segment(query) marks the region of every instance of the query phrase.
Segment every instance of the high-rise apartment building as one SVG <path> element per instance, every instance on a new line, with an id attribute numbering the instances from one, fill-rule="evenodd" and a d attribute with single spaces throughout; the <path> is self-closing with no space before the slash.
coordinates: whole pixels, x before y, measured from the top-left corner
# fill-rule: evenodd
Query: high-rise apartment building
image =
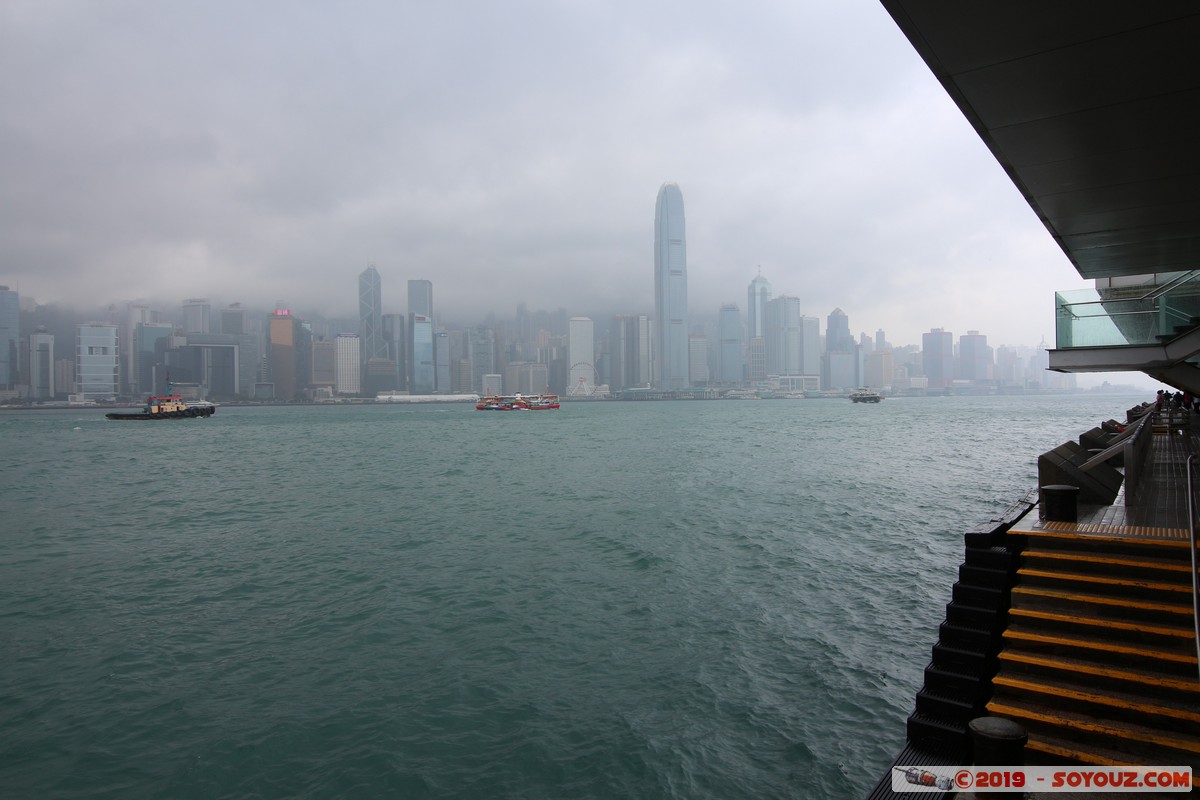
<path id="1" fill-rule="evenodd" d="M 362 364 L 372 359 L 388 359 L 388 348 L 384 334 L 380 275 L 374 265 L 370 265 L 359 275 L 358 282 L 360 353 Z"/>
<path id="2" fill-rule="evenodd" d="M 689 362 L 685 216 L 682 195 L 677 184 L 667 183 L 660 188 L 656 204 L 655 227 L 655 309 L 657 381 L 658 387 L 665 391 L 686 389 L 689 385 L 688 366 Z"/>
<path id="3" fill-rule="evenodd" d="M 766 303 L 772 298 L 772 291 L 770 283 L 760 273 L 750 282 L 747 293 L 747 338 L 765 337 Z"/>
<path id="4" fill-rule="evenodd" d="M 723 384 L 736 384 L 744 381 L 744 355 L 742 323 L 740 311 L 736 304 L 726 304 L 721 306 L 718 316 L 718 381 Z"/>
<path id="5" fill-rule="evenodd" d="M 88 400 L 103 401 L 113 400 L 118 394 L 119 374 L 119 338 L 117 325 L 105 323 L 89 323 L 77 326 L 76 349 L 76 375 L 75 386 L 76 394 Z"/>
<path id="6" fill-rule="evenodd" d="M 19 343 L 19 294 L 5 286 L 0 286 L 0 390 L 12 389 L 17 383 L 20 370 Z"/>
<path id="7" fill-rule="evenodd" d="M 922 335 L 922 365 L 928 388 L 944 388 L 952 385 L 954 372 L 953 334 L 940 328 L 935 328 Z"/>

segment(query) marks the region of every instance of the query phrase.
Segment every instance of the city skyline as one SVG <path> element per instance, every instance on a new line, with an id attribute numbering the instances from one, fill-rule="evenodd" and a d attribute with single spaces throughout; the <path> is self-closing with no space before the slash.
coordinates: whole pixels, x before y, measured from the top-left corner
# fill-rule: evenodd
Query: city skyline
<path id="1" fill-rule="evenodd" d="M 735 14 L 717 3 L 645 8 L 459 4 L 424 7 L 375 5 L 278 14 L 266 7 L 166 4 L 147 14 L 121 0 L 82 6 L 18 3 L 0 9 L 0 82 L 9 101 L 0 112 L 0 201 L 9 212 L 0 216 L 0 282 L 45 304 L 171 303 L 237 286 L 233 300 L 268 309 L 278 300 L 328 316 L 353 316 L 357 298 L 343 287 L 371 262 L 390 286 L 416 277 L 437 283 L 439 310 L 466 321 L 524 303 L 652 314 L 646 198 L 665 180 L 687 190 L 689 306 L 709 310 L 739 298 L 759 264 L 778 292 L 796 296 L 810 315 L 840 306 L 910 342 L 930 325 L 988 330 L 1000 342 L 1035 342 L 1053 337 L 1053 292 L 1084 284 L 880 5 L 858 0 L 836 4 L 768 2 Z"/>

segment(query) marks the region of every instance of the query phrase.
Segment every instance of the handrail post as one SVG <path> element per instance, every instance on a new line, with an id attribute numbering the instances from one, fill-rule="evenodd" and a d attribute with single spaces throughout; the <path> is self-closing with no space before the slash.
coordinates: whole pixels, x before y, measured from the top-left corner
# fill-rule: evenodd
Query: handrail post
<path id="1" fill-rule="evenodd" d="M 1193 618 L 1195 641 L 1198 663 L 1198 679 L 1200 679 L 1200 574 L 1197 570 L 1197 530 L 1194 508 L 1193 463 L 1196 455 L 1189 455 L 1186 461 L 1188 523 L 1191 565 L 1191 575 L 1193 594 Z"/>

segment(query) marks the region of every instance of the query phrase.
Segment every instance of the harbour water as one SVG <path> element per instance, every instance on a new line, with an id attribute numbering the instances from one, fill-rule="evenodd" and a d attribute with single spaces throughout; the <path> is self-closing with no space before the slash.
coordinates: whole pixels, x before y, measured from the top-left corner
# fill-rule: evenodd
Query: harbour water
<path id="1" fill-rule="evenodd" d="M 903 743 L 904 729 L 962 554 L 962 531 L 990 518 L 1036 483 L 1035 456 L 1146 398 L 1138 395 L 889 399 L 877 406 L 828 401 L 581 403 L 542 413 L 480 413 L 465 405 L 222 408 L 213 419 L 139 424 L 109 422 L 93 409 L 0 413 L 0 788 L 13 798 L 413 797 L 612 798 L 861 798 Z"/>

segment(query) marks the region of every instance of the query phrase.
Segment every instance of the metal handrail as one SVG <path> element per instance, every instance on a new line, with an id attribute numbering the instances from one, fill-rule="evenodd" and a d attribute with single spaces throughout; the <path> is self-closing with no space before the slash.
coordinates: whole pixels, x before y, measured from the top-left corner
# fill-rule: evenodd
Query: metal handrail
<path id="1" fill-rule="evenodd" d="M 1194 510 L 1194 493 L 1192 465 L 1196 455 L 1189 455 L 1186 461 L 1187 489 L 1187 502 L 1191 564 L 1191 573 L 1193 596 L 1193 618 L 1195 638 L 1195 644 L 1198 662 L 1198 678 L 1200 678 L 1200 574 L 1197 570 L 1197 528 Z"/>
<path id="2" fill-rule="evenodd" d="M 1190 270 L 1166 283 L 1155 286 L 1145 294 L 1137 297 L 1117 297 L 1065 304 L 1073 306 L 1119 302 L 1136 302 L 1156 299 L 1177 286 L 1190 280 L 1200 274 L 1200 270 Z"/>

